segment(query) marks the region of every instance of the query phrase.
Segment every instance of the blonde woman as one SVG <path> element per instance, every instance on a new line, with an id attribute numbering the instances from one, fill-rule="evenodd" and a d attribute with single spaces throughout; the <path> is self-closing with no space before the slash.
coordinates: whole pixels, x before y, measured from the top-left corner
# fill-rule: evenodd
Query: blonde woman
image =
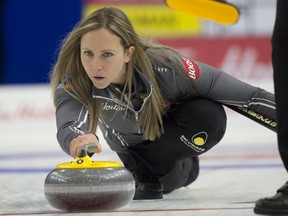
<path id="1" fill-rule="evenodd" d="M 275 112 L 274 95 L 264 90 L 240 81 L 217 69 L 200 62 L 188 59 L 175 51 L 153 41 L 140 38 L 135 32 L 129 20 L 121 10 L 114 8 L 102 8 L 80 21 L 65 39 L 61 47 L 58 59 L 52 71 L 51 83 L 56 109 L 56 116 L 58 132 L 57 137 L 60 145 L 67 154 L 76 157 L 82 145 L 93 144 L 98 145 L 98 151 L 101 151 L 101 142 L 95 134 L 96 127 L 99 126 L 110 148 L 118 154 L 125 167 L 131 171 L 135 178 L 136 184 L 136 190 L 134 199 L 161 199 L 163 194 L 187 185 L 196 180 L 199 172 L 198 155 L 205 153 L 220 141 L 224 135 L 226 127 L 226 115 L 222 104 L 252 110 L 275 121 Z"/>

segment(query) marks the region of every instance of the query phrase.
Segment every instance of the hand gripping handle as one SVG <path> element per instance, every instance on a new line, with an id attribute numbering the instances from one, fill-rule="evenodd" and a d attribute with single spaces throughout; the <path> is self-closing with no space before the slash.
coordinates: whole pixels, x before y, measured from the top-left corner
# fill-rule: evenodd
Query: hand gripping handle
<path id="1" fill-rule="evenodd" d="M 83 157 L 88 156 L 89 152 L 91 154 L 95 153 L 98 149 L 98 146 L 94 144 L 85 144 L 87 145 L 83 145 L 78 154 L 78 157 Z"/>

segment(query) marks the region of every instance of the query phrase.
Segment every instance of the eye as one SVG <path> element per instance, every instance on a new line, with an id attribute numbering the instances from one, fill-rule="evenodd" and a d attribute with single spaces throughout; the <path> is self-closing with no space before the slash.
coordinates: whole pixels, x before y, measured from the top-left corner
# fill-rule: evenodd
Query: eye
<path id="1" fill-rule="evenodd" d="M 113 56 L 113 53 L 111 52 L 104 52 L 103 55 L 105 57 L 109 57 Z"/>
<path id="2" fill-rule="evenodd" d="M 89 57 L 95 55 L 90 51 L 84 51 L 84 53 L 83 51 L 84 55 L 89 56 Z"/>

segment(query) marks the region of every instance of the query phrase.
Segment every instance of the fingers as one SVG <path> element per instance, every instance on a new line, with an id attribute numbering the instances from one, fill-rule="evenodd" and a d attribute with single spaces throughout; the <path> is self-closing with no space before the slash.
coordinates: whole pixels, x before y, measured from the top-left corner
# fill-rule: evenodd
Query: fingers
<path id="1" fill-rule="evenodd" d="M 99 146 L 97 143 L 98 149 L 97 148 L 96 153 L 101 153 L 102 151 L 102 147 L 99 143 Z"/>
<path id="2" fill-rule="evenodd" d="M 102 147 L 99 142 L 95 135 L 91 134 L 83 134 L 85 135 L 80 135 L 72 140 L 70 144 L 70 153 L 74 158 L 77 157 L 79 152 L 82 147 L 83 146 L 89 144 L 93 144 L 97 145 L 98 149 L 97 149 L 96 153 L 98 153 L 102 152 Z"/>

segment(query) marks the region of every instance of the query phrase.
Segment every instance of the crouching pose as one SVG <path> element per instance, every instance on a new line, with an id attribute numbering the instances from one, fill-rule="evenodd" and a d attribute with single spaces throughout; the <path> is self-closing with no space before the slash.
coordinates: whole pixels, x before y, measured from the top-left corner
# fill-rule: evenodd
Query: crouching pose
<path id="1" fill-rule="evenodd" d="M 51 75 L 51 83 L 56 109 L 56 116 L 58 132 L 57 137 L 63 151 L 75 158 L 81 146 L 88 144 L 96 144 L 101 152 L 101 144 L 95 134 L 96 126 L 100 128 L 110 148 L 118 154 L 124 165 L 134 176 L 136 183 L 136 191 L 134 199 L 161 199 L 164 193 L 168 193 L 176 189 L 190 184 L 196 179 L 199 173 L 199 165 L 198 156 L 206 152 L 218 143 L 224 137 L 226 126 L 226 115 L 222 105 L 234 107 L 244 110 L 251 110 L 272 120 L 276 119 L 274 99 L 274 95 L 262 89 L 237 80 L 224 72 L 198 61 L 189 59 L 173 50 L 154 41 L 141 38 L 137 35 L 126 16 L 121 10 L 114 8 L 101 8 L 79 22 L 63 42 L 58 58 Z"/>

